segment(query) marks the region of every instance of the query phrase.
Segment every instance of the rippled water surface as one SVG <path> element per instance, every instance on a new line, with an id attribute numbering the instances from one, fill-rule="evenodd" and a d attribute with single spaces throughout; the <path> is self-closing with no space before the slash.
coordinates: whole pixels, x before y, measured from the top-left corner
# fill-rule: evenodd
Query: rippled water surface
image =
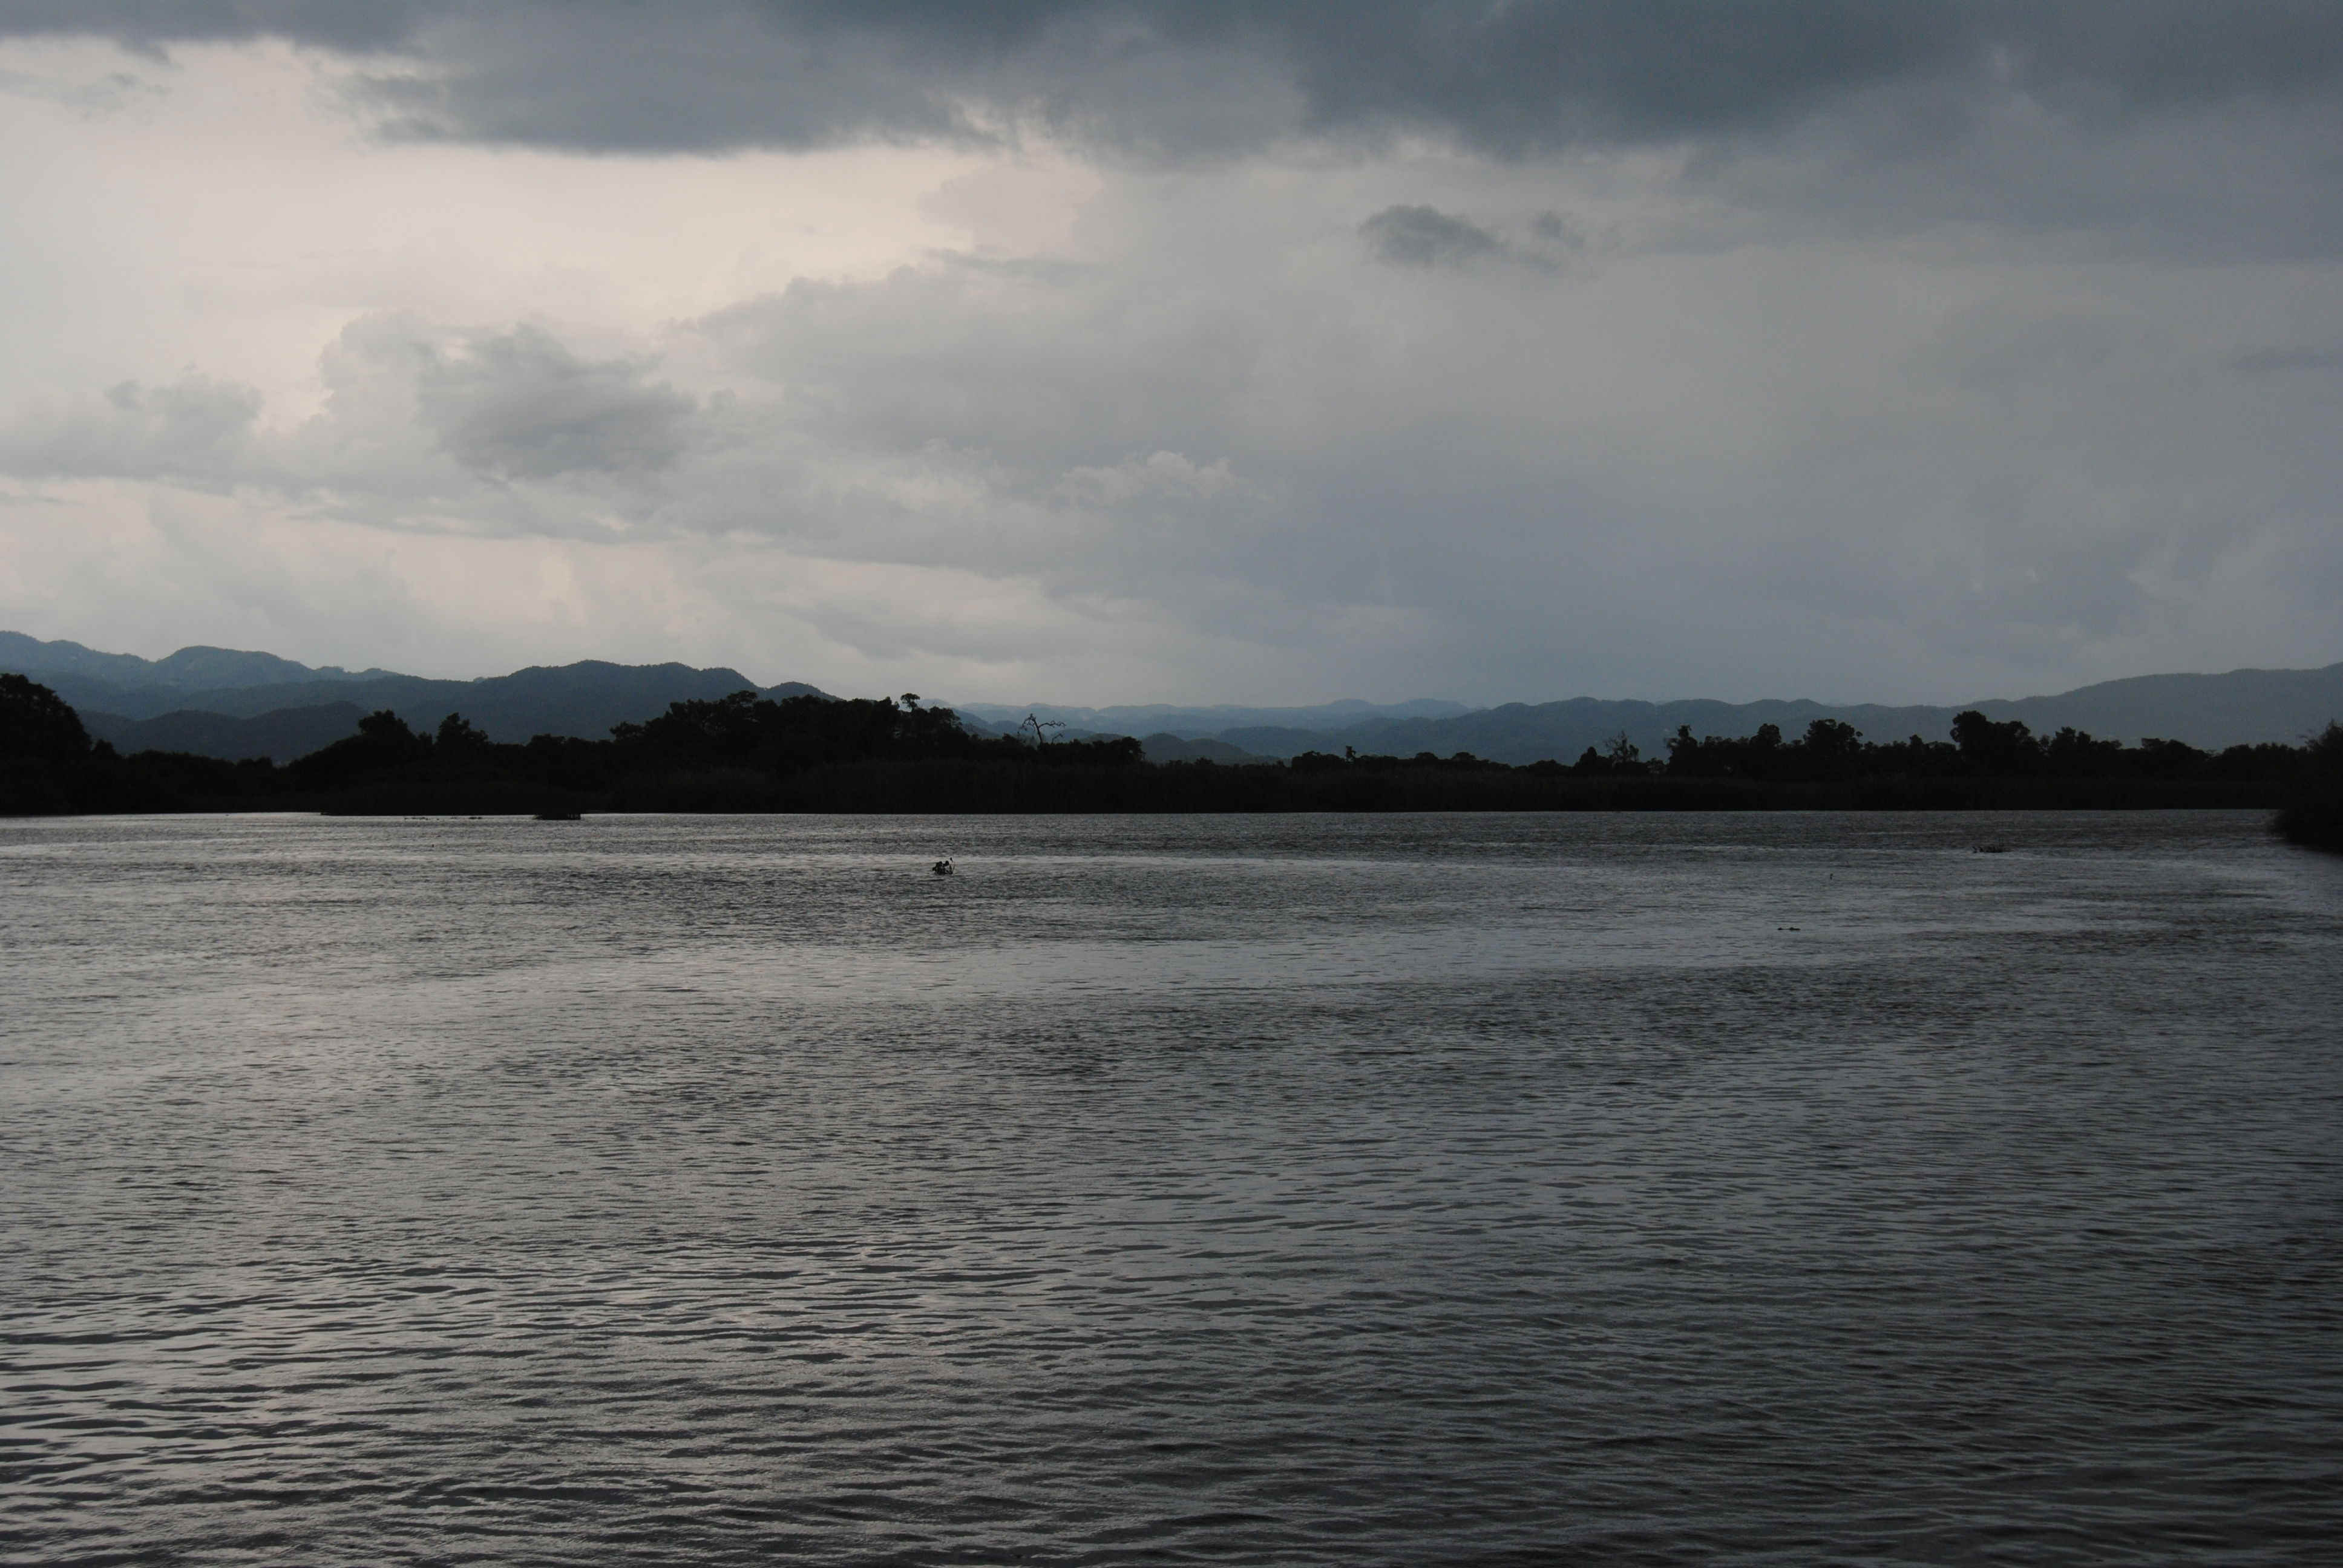
<path id="1" fill-rule="evenodd" d="M 2253 815 L 357 821 L 282 819 L 0 821 L 0 1550 L 11 1561 L 227 1563 L 571 1563 L 2333 1562 L 2343 1525 L 2343 864 L 2269 843 Z"/>

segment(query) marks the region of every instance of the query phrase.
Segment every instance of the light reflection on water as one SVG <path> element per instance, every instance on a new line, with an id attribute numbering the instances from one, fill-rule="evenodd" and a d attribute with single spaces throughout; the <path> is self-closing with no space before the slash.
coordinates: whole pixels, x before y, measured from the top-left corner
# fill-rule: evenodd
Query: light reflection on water
<path id="1" fill-rule="evenodd" d="M 2335 1355 L 2343 1256 L 2343 866 L 2270 844 L 2251 815 L 1131 819 L 597 819 L 579 823 L 246 819 L 1 822 L 0 1544 L 24 1559 L 176 1563 L 651 1562 L 2318 1561 L 2343 1533 L 2343 1359 Z"/>

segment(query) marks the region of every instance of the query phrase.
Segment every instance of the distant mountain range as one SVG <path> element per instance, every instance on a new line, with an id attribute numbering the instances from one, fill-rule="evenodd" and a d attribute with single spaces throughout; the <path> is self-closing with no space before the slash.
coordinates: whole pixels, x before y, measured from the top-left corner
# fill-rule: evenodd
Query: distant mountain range
<path id="1" fill-rule="evenodd" d="M 1622 731 L 1648 755 L 1658 755 L 1680 725 L 1702 735 L 1745 736 L 1771 722 L 1793 739 L 1817 718 L 1849 722 L 1871 739 L 1945 739 L 1956 713 L 1974 707 L 1997 720 L 2017 719 L 2046 735 L 2065 725 L 2131 744 L 2151 735 L 2215 749 L 2236 744 L 2296 743 L 2343 716 L 2343 663 L 2314 670 L 2240 670 L 2219 675 L 2183 674 L 2127 678 L 2056 695 L 1942 706 L 1834 705 L 1797 699 L 1735 704 L 1701 699 L 1661 703 L 1587 699 L 1468 710 L 1460 704 L 1425 701 L 1380 708 L 1355 701 L 1309 709 L 1163 708 L 1017 709 L 1068 722 L 1070 735 L 1085 729 L 1139 734 L 1143 722 L 1148 756 L 1156 759 L 1290 758 L 1307 749 L 1407 755 L 1429 750 L 1443 757 L 1463 750 L 1500 761 L 1573 760 L 1589 746 L 1603 747 Z M 1013 710 L 971 704 L 963 709 L 990 719 Z"/>
<path id="2" fill-rule="evenodd" d="M 2234 744 L 2298 743 L 2343 716 L 2343 663 L 2312 670 L 2239 670 L 2218 675 L 2183 674 L 2127 678 L 2056 695 L 1936 707 L 1893 707 L 1774 700 L 1738 704 L 1699 699 L 1662 703 L 1582 699 L 1533 705 L 1516 703 L 1442 719 L 1373 719 L 1330 731 L 1270 725 L 1232 727 L 1214 738 L 1250 753 L 1284 758 L 1310 749 L 1411 755 L 1426 749 L 1446 757 L 1459 750 L 1513 764 L 1552 758 L 1565 761 L 1624 731 L 1647 755 L 1658 755 L 1680 725 L 1700 735 L 1743 736 L 1770 722 L 1793 739 L 1817 718 L 1849 722 L 1869 739 L 1945 739 L 1955 714 L 1971 707 L 1996 720 L 2020 719 L 2039 734 L 2067 726 L 2132 744 L 2150 735 L 2216 750 Z"/>
<path id="3" fill-rule="evenodd" d="M 1847 721 L 1874 740 L 1945 737 L 1955 714 L 1966 707 L 2047 733 L 2066 725 L 2129 743 L 2152 735 L 2214 749 L 2238 743 L 2298 742 L 2343 716 L 2343 663 L 2311 670 L 2257 670 L 2126 678 L 2056 695 L 1939 707 L 1892 707 L 1773 700 L 1736 705 L 1701 699 L 1664 703 L 1587 699 L 1477 709 L 1435 699 L 1384 706 L 1353 700 L 1301 708 L 958 705 L 973 728 L 1007 732 L 1029 714 L 1066 725 L 1065 734 L 1139 735 L 1153 759 L 1286 758 L 1308 750 L 1450 755 L 1460 750 L 1513 764 L 1552 758 L 1565 761 L 1622 732 L 1653 756 L 1681 724 L 1702 735 L 1744 736 L 1770 722 L 1793 739 L 1817 717 Z M 126 751 L 151 749 L 288 760 L 351 733 L 363 713 L 387 708 L 420 729 L 457 711 L 499 740 L 522 741 L 540 732 L 601 739 L 617 724 L 651 719 L 677 700 L 714 699 L 749 689 L 775 697 L 828 694 L 795 681 L 761 689 L 736 669 L 586 661 L 464 681 L 306 666 L 268 654 L 196 646 L 156 661 L 0 631 L 0 669 L 25 673 L 50 686 L 79 710 L 90 732 Z"/>
<path id="4" fill-rule="evenodd" d="M 682 665 L 628 666 L 599 661 L 530 668 L 468 681 L 432 679 L 377 670 L 316 669 L 267 654 L 206 648 L 188 648 L 158 661 L 98 652 L 72 642 L 42 642 L 13 633 L 0 633 L 0 669 L 25 674 L 54 689 L 80 712 L 88 732 L 123 750 L 176 749 L 229 759 L 263 755 L 287 761 L 354 732 L 363 714 L 388 708 L 417 729 L 434 729 L 447 713 L 458 712 L 498 741 L 522 741 L 541 733 L 606 739 L 614 725 L 653 718 L 676 700 L 718 699 L 746 689 L 774 696 L 828 695 L 802 682 L 763 688 L 736 670 Z M 190 686 L 188 679 L 223 678 L 216 686 Z"/>
<path id="5" fill-rule="evenodd" d="M 1187 738 L 1166 732 L 1159 732 L 1141 738 L 1144 755 L 1151 763 L 1204 760 L 1232 765 L 1276 760 L 1213 738 Z"/>
<path id="6" fill-rule="evenodd" d="M 394 676 L 394 672 L 375 668 L 354 674 L 338 667 L 312 668 L 271 654 L 201 646 L 186 647 L 161 660 L 98 651 L 72 641 L 41 641 L 15 632 L 0 631 L 0 670 L 83 678 L 126 690 L 159 688 L 200 691 L 307 682 L 361 680 Z"/>
<path id="7" fill-rule="evenodd" d="M 1042 720 L 1061 722 L 1073 730 L 1116 735 L 1146 736 L 1160 734 L 1188 739 L 1213 737 L 1237 728 L 1280 727 L 1313 732 L 1332 731 L 1377 719 L 1435 719 L 1460 716 L 1474 711 L 1467 704 L 1442 699 L 1420 699 L 1382 706 L 1353 699 L 1308 707 L 1257 708 L 1238 706 L 1182 707 L 1162 704 L 1099 708 L 1072 707 L 1042 703 L 1011 706 L 981 703 L 950 704 L 957 712 L 1007 730 L 1031 714 Z"/>

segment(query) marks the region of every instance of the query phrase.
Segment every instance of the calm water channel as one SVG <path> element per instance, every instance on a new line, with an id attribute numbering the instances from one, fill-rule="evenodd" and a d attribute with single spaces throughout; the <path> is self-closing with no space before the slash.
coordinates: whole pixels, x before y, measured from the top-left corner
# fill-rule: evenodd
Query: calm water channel
<path id="1" fill-rule="evenodd" d="M 2343 1493 L 2343 864 L 2270 843 L 2255 815 L 451 820 L 147 819 L 0 821 L 0 1556 L 89 1563 L 2332 1563 Z"/>

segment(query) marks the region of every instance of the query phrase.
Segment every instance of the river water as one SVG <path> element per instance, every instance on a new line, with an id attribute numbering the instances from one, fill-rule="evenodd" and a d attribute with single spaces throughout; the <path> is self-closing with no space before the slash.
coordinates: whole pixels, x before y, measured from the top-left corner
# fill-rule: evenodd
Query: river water
<path id="1" fill-rule="evenodd" d="M 2331 1563 L 2343 1504 L 2343 863 L 2272 843 L 2250 813 L 1072 819 L 109 819 L 0 822 L 0 1551 L 8 1561 L 166 1563 Z"/>

